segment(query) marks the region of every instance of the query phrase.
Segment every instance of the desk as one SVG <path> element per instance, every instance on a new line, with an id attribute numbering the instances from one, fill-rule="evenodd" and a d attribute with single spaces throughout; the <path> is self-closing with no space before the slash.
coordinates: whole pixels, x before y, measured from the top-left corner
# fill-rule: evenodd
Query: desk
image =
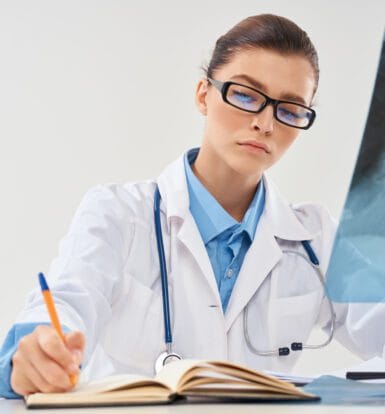
<path id="1" fill-rule="evenodd" d="M 330 414 L 347 414 L 384 413 L 384 406 L 331 406 L 305 403 L 303 404 L 188 404 L 132 407 L 124 407 L 108 408 L 108 407 L 76 409 L 62 409 L 26 410 L 23 401 L 19 400 L 0 400 L 0 414 L 20 414 L 24 413 L 37 414 L 93 414 L 97 413 L 104 414 L 131 413 L 129 414 L 199 414 L 197 413 L 218 414 L 255 414 L 257 412 L 265 414 Z"/>

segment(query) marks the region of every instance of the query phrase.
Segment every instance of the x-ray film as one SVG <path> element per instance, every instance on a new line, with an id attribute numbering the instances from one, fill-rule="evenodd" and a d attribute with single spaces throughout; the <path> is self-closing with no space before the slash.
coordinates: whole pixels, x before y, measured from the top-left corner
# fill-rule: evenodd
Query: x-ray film
<path id="1" fill-rule="evenodd" d="M 337 232 L 332 254 L 327 273 L 326 280 L 327 294 L 335 302 L 385 302 L 385 35 L 384 37 L 378 70 L 370 108 L 364 133 L 350 187 Z M 354 91 L 350 99 L 354 99 Z"/>

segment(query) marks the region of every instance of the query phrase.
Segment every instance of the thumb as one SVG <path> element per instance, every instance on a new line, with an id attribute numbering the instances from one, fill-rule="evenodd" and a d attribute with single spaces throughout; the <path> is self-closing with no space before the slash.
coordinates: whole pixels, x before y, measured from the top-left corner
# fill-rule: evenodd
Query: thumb
<path id="1" fill-rule="evenodd" d="M 80 365 L 83 355 L 85 343 L 85 338 L 83 333 L 79 331 L 74 331 L 65 335 L 66 344 L 69 349 L 73 355 L 78 365 Z"/>

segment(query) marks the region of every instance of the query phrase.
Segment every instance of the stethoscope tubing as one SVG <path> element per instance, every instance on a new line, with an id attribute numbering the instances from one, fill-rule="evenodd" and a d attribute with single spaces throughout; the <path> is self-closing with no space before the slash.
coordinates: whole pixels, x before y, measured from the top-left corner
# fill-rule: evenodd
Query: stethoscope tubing
<path id="1" fill-rule="evenodd" d="M 171 327 L 171 320 L 169 300 L 168 279 L 161 225 L 160 202 L 161 198 L 158 186 L 156 186 L 154 197 L 154 218 L 157 246 L 160 268 L 162 291 L 163 314 L 165 335 L 166 352 L 161 354 L 160 357 L 164 354 L 163 365 L 169 355 L 174 355 L 180 359 L 179 355 L 173 353 L 172 345 L 173 343 Z M 324 277 L 319 266 L 319 261 L 308 240 L 303 240 L 301 243 L 308 257 L 301 253 L 293 250 L 285 250 L 286 253 L 291 253 L 303 257 L 306 261 L 310 260 L 312 266 L 316 272 L 325 292 L 326 292 Z M 244 313 L 244 333 L 247 345 L 251 352 L 260 356 L 285 355 L 289 355 L 290 351 L 288 347 L 284 347 L 274 351 L 267 351 L 257 350 L 252 344 L 250 340 L 247 324 L 248 306 L 246 306 Z M 334 336 L 335 322 L 335 314 L 333 305 L 330 299 L 327 297 L 328 302 L 331 314 L 331 322 L 329 335 L 325 342 L 319 345 L 304 345 L 301 343 L 291 343 L 291 349 L 295 351 L 306 349 L 316 349 L 321 348 L 329 344 Z"/>
<path id="2" fill-rule="evenodd" d="M 163 311 L 165 334 L 165 341 L 167 348 L 171 350 L 172 339 L 171 322 L 169 299 L 168 282 L 167 271 L 163 240 L 161 227 L 160 202 L 160 193 L 157 185 L 154 197 L 154 218 L 157 244 L 157 248 L 159 259 L 161 278 L 162 291 Z"/>
<path id="3" fill-rule="evenodd" d="M 328 336 L 324 342 L 316 345 L 297 343 L 291 343 L 291 350 L 287 347 L 283 347 L 276 350 L 259 350 L 255 348 L 251 341 L 248 329 L 248 304 L 245 308 L 243 318 L 244 334 L 247 346 L 251 352 L 259 356 L 286 356 L 290 354 L 290 351 L 296 351 L 308 349 L 319 349 L 328 345 L 332 340 L 334 336 L 335 324 L 335 312 L 334 307 L 328 295 L 325 295 L 328 303 L 329 309 L 331 315 L 329 332 Z M 326 292 L 326 287 L 324 279 L 324 275 L 319 266 L 319 261 L 308 241 L 301 241 L 302 244 L 308 256 L 298 251 L 292 250 L 284 250 L 284 253 L 297 255 L 301 257 L 306 261 L 310 260 L 312 266 L 315 271 L 320 282 L 325 292 Z"/>

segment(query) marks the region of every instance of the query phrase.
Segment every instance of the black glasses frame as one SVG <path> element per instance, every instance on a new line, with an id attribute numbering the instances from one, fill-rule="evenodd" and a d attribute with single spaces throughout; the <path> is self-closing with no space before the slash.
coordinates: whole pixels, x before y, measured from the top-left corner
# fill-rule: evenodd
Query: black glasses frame
<path id="1" fill-rule="evenodd" d="M 309 129 L 313 123 L 316 116 L 316 112 L 311 108 L 305 105 L 296 102 L 285 100 L 280 100 L 274 99 L 270 97 L 264 93 L 256 89 L 246 85 L 240 83 L 229 81 L 224 82 L 216 80 L 211 78 L 206 78 L 221 94 L 223 101 L 232 106 L 240 110 L 251 113 L 260 113 L 264 108 L 270 104 L 272 104 L 274 109 L 274 118 L 279 122 L 290 127 L 301 129 Z M 249 89 L 258 93 L 264 97 L 266 101 L 265 102 L 258 111 L 248 110 L 240 107 L 230 102 L 227 98 L 227 92 L 231 85 L 236 85 L 244 87 Z M 308 125 L 303 127 L 299 126 L 295 126 L 291 124 L 285 122 L 278 118 L 277 113 L 277 106 L 281 103 L 287 103 L 296 105 L 306 109 L 310 111 L 311 115 Z"/>

